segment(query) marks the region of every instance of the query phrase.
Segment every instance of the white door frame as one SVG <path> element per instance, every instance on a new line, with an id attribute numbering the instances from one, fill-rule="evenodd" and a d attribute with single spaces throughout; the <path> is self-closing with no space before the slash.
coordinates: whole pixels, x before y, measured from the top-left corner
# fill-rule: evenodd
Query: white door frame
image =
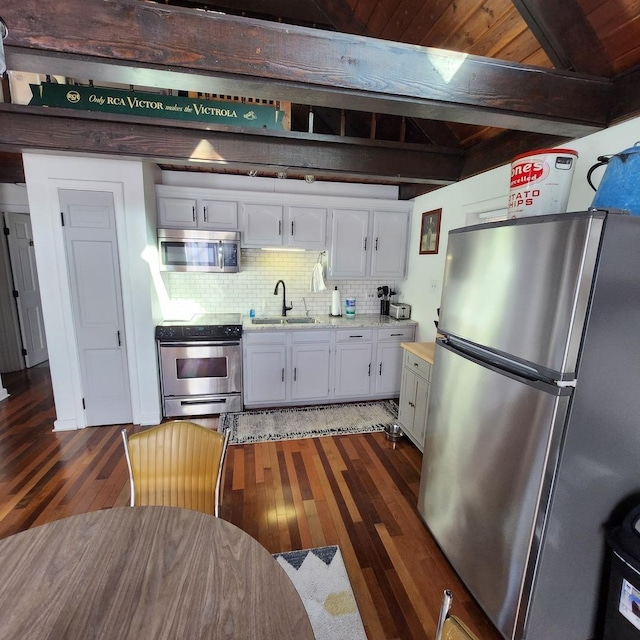
<path id="1" fill-rule="evenodd" d="M 63 230 L 60 213 L 58 189 L 112 192 L 118 230 L 127 229 L 125 215 L 125 193 L 132 163 L 139 172 L 140 163 L 119 162 L 117 168 L 122 177 L 121 181 L 99 181 L 92 179 L 67 179 L 42 176 L 44 163 L 49 172 L 49 160 L 42 156 L 25 155 L 24 159 L 39 273 L 45 322 L 49 347 L 50 364 L 57 418 L 54 424 L 54 431 L 73 430 L 87 426 L 82 403 L 82 384 L 78 348 L 76 344 L 71 295 L 67 269 Z M 126 340 L 129 347 L 127 352 L 134 423 L 151 423 L 146 419 L 141 419 L 136 337 L 132 327 L 135 323 L 132 300 L 134 295 L 129 277 L 121 277 Z M 122 274 L 129 274 L 130 265 L 126 231 L 119 234 L 118 252 Z M 104 165 L 112 163 L 95 159 L 81 159 L 83 166 L 92 176 L 104 174 Z M 56 161 L 63 174 L 80 173 L 77 167 L 79 159 L 57 157 Z M 142 209 L 140 216 L 144 214 L 144 202 L 134 204 Z"/>

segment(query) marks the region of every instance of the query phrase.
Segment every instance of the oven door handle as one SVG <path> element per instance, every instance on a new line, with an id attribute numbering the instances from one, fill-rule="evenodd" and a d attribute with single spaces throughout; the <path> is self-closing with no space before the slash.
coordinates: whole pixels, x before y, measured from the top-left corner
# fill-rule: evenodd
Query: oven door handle
<path id="1" fill-rule="evenodd" d="M 225 399 L 204 399 L 200 400 L 181 400 L 180 403 L 182 406 L 186 406 L 206 404 L 213 404 L 217 403 L 222 404 L 226 403 L 228 401 Z"/>
<path id="2" fill-rule="evenodd" d="M 179 348 L 188 347 L 225 347 L 240 346 L 242 342 L 238 341 L 229 342 L 221 341 L 203 341 L 193 340 L 195 341 L 173 342 L 160 342 L 160 347 L 164 348 L 171 347 Z"/>

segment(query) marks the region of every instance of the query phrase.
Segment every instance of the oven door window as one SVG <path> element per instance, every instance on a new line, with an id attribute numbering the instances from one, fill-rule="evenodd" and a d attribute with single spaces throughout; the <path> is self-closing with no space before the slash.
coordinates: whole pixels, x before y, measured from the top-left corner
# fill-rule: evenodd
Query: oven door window
<path id="1" fill-rule="evenodd" d="M 220 357 L 206 357 L 198 358 L 192 357 L 176 359 L 176 375 L 178 380 L 200 379 L 207 378 L 228 378 L 228 365 L 226 356 Z"/>

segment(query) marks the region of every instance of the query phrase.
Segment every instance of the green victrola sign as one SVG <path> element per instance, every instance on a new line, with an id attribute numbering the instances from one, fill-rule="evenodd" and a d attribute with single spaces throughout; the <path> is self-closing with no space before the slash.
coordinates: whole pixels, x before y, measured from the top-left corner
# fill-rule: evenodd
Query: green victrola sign
<path id="1" fill-rule="evenodd" d="M 282 129 L 284 112 L 271 106 L 233 102 L 225 102 L 177 96 L 171 96 L 103 88 L 68 85 L 52 83 L 44 83 L 40 85 L 30 85 L 33 96 L 29 104 L 36 106 L 58 107 L 132 115 L 203 122 L 234 126 Z"/>

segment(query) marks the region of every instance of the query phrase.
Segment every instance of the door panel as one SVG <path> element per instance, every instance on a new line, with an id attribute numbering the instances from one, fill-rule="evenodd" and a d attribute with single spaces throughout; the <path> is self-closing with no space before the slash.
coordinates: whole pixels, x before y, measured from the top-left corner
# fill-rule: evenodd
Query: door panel
<path id="1" fill-rule="evenodd" d="M 26 350 L 25 363 L 28 368 L 45 361 L 48 357 L 46 341 L 33 243 L 30 219 L 27 214 L 17 213 L 6 214 L 9 231 L 8 240 L 14 287 L 18 294 L 16 301 L 20 327 L 24 349 Z"/>
<path id="2" fill-rule="evenodd" d="M 75 331 L 79 354 L 87 426 L 128 423 L 132 421 L 132 414 L 125 338 L 123 310 L 113 197 L 111 193 L 82 191 L 60 190 L 60 202 L 64 216 L 64 229 L 67 263 L 70 282 Z"/>
<path id="3" fill-rule="evenodd" d="M 541 516 L 547 501 L 569 399 L 569 390 L 538 383 L 530 383 L 479 364 L 437 343 L 427 423 L 418 507 L 426 523 L 455 569 L 494 623 L 509 638 L 515 623 L 521 587 L 531 576 L 525 569 L 531 569 L 542 524 Z"/>
<path id="4" fill-rule="evenodd" d="M 557 379 L 556 372 L 567 372 L 563 379 L 572 379 L 576 370 L 578 353 L 591 287 L 591 277 L 596 263 L 604 214 L 543 216 L 455 230 L 449 236 L 439 327 L 440 332 L 454 335 L 526 362 L 541 365 L 541 373 Z"/>

